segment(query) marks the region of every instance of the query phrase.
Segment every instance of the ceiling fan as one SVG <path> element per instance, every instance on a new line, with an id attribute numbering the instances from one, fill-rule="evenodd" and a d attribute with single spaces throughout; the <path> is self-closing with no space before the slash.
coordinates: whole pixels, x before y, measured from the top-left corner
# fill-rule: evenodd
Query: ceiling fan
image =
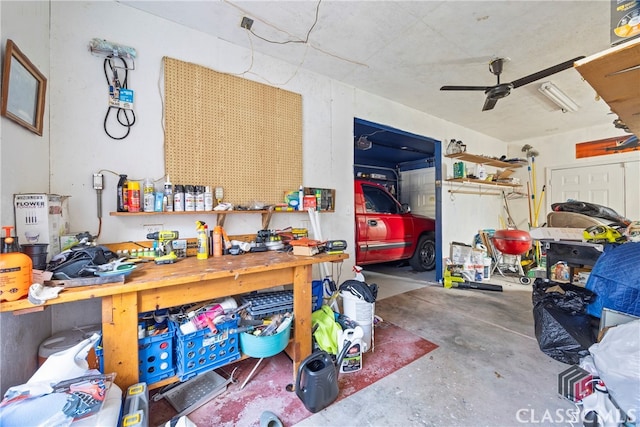
<path id="1" fill-rule="evenodd" d="M 575 61 L 582 59 L 585 56 L 580 56 L 575 58 L 521 78 L 508 83 L 500 83 L 500 75 L 503 69 L 504 58 L 497 58 L 491 61 L 489 65 L 489 71 L 497 77 L 497 84 L 492 86 L 442 86 L 439 90 L 448 91 L 481 91 L 485 92 L 486 96 L 482 111 L 490 110 L 494 108 L 498 100 L 509 95 L 511 90 L 525 85 L 572 67 Z"/>

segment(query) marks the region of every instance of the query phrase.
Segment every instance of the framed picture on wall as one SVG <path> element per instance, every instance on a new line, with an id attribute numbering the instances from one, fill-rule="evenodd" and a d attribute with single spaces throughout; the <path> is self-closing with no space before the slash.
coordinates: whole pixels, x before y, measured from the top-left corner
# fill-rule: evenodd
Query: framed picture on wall
<path id="1" fill-rule="evenodd" d="M 46 87 L 47 79 L 21 51 L 13 41 L 8 38 L 5 52 L 2 85 L 2 105 L 0 114 L 14 121 L 42 137 Z"/>

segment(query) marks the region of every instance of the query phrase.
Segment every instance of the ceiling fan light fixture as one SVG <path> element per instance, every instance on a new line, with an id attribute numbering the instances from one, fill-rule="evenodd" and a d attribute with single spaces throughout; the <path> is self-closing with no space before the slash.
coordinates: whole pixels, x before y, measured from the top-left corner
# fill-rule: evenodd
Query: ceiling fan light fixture
<path id="1" fill-rule="evenodd" d="M 551 82 L 543 82 L 539 88 L 539 91 L 554 103 L 560 107 L 563 112 L 574 112 L 578 111 L 579 107 L 577 104 L 556 86 Z"/>

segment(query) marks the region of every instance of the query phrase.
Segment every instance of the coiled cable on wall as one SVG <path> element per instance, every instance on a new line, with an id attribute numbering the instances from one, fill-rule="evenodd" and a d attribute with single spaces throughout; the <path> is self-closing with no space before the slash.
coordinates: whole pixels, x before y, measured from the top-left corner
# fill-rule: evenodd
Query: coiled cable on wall
<path id="1" fill-rule="evenodd" d="M 116 107 L 109 104 L 104 120 L 104 124 L 103 124 L 105 132 L 109 137 L 115 140 L 123 140 L 129 135 L 131 128 L 135 123 L 136 119 L 135 112 L 121 107 Z M 110 94 L 113 98 L 114 91 L 122 89 L 127 89 L 128 70 L 126 61 L 122 58 L 118 58 L 123 62 L 123 67 L 117 67 L 112 64 L 114 57 L 107 57 L 104 61 L 104 72 L 108 87 L 109 85 Z M 110 134 L 107 128 L 108 120 L 112 109 L 117 109 L 116 118 L 118 123 L 122 126 L 126 128 L 126 132 L 123 136 L 117 137 Z M 124 78 L 121 84 L 119 79 L 117 69 L 119 68 L 124 70 Z M 113 77 L 113 81 L 110 80 L 108 72 L 108 67 Z"/>

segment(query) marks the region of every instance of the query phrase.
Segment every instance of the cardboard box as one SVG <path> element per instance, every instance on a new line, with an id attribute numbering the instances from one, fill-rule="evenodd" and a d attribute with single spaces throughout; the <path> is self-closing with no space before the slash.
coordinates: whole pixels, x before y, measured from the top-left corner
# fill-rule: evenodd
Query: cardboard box
<path id="1" fill-rule="evenodd" d="M 614 46 L 623 42 L 636 38 L 640 36 L 640 1 L 636 0 L 611 0 L 611 45 Z"/>
<path id="2" fill-rule="evenodd" d="M 593 393 L 593 376 L 588 372 L 577 365 L 572 366 L 558 375 L 558 391 L 560 395 L 574 402 L 580 401 L 589 395 Z"/>
<path id="3" fill-rule="evenodd" d="M 473 250 L 471 246 L 458 243 L 452 242 L 450 246 L 450 259 L 453 264 L 471 264 L 471 257 Z"/>
<path id="4" fill-rule="evenodd" d="M 293 253 L 294 255 L 305 256 L 311 256 L 315 255 L 319 253 L 319 248 L 316 246 L 293 246 Z"/>
<path id="5" fill-rule="evenodd" d="M 68 205 L 68 196 L 62 196 L 53 194 L 32 193 L 28 194 L 14 194 L 14 210 L 16 229 L 16 235 L 20 244 L 45 243 L 49 245 L 47 249 L 47 260 L 61 252 L 60 241 L 60 236 L 69 233 L 70 225 Z"/>

